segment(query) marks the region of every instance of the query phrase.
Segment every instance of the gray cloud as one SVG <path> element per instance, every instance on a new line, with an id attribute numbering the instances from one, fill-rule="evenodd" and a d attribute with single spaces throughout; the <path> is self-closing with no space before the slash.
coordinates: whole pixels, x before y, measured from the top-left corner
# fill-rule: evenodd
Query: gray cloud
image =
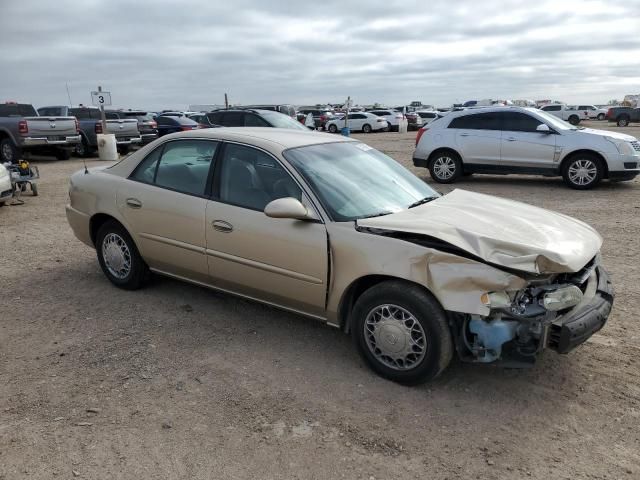
<path id="1" fill-rule="evenodd" d="M 99 84 L 111 92 L 118 106 L 152 108 L 183 108 L 192 103 L 221 103 L 225 92 L 237 103 L 270 102 L 310 103 L 343 100 L 349 94 L 359 103 L 382 102 L 398 104 L 417 99 L 440 105 L 478 98 L 559 98 L 571 102 L 598 102 L 640 91 L 640 41 L 637 12 L 631 2 L 614 0 L 538 1 L 417 1 L 397 0 L 348 2 L 329 0 L 321 2 L 238 0 L 226 3 L 197 0 L 187 2 L 149 1 L 20 1 L 0 0 L 0 91 L 5 99 L 14 99 L 39 105 L 67 103 L 65 83 L 70 85 L 73 103 L 89 103 L 89 92 Z"/>

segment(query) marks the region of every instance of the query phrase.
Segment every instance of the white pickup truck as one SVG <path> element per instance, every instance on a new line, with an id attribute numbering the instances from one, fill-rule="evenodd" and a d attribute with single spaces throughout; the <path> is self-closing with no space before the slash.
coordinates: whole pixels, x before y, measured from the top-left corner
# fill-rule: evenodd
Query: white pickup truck
<path id="1" fill-rule="evenodd" d="M 23 152 L 30 152 L 42 154 L 53 154 L 59 159 L 69 159 L 71 150 L 80 142 L 79 124 L 74 117 L 61 115 L 39 116 L 34 107 L 29 104 L 21 104 L 13 102 L 8 102 L 0 105 L 0 162 L 5 162 L 17 163 Z"/>
<path id="2" fill-rule="evenodd" d="M 581 120 L 589 119 L 587 111 L 580 111 L 574 106 L 570 106 L 563 104 L 549 104 L 541 107 L 540 110 L 547 112 L 559 118 L 568 122 L 573 125 L 578 125 Z"/>

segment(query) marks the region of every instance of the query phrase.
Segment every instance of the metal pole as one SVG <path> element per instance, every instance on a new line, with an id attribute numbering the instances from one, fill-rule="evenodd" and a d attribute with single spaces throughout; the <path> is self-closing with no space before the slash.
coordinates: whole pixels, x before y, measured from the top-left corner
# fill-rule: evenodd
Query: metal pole
<path id="1" fill-rule="evenodd" d="M 228 101 L 228 97 L 226 93 L 224 94 L 225 108 L 226 109 L 230 108 L 229 107 Z"/>
<path id="2" fill-rule="evenodd" d="M 66 84 L 66 89 L 68 96 L 69 103 L 69 107 L 72 107 L 72 103 L 70 95 L 69 86 L 68 88 L 68 84 L 66 81 L 65 86 Z"/>
<path id="3" fill-rule="evenodd" d="M 103 133 L 105 134 L 107 133 L 106 124 L 106 119 L 104 110 L 104 106 L 101 102 L 100 104 L 101 120 Z M 102 87 L 98 85 L 98 92 L 102 92 Z"/>

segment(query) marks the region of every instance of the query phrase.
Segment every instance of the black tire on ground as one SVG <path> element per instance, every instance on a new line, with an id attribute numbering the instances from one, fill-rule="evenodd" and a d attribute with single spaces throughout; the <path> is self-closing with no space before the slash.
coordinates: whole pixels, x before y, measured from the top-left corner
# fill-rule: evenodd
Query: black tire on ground
<path id="1" fill-rule="evenodd" d="M 30 184 L 32 195 L 34 197 L 39 195 L 38 188 L 36 183 L 32 183 Z"/>
<path id="2" fill-rule="evenodd" d="M 408 282 L 391 280 L 373 286 L 359 297 L 352 312 L 351 335 L 359 352 L 369 366 L 382 377 L 406 385 L 412 385 L 428 381 L 439 375 L 449 364 L 453 355 L 453 343 L 445 312 L 435 298 L 420 286 Z M 403 347 L 407 348 L 395 358 L 385 355 L 393 350 L 402 351 Z"/>
<path id="3" fill-rule="evenodd" d="M 579 153 L 567 160 L 563 165 L 562 172 L 563 180 L 569 187 L 580 190 L 585 190 L 593 188 L 598 185 L 604 176 L 605 170 L 601 159 L 594 154 L 586 153 Z"/>
<path id="4" fill-rule="evenodd" d="M 328 128 L 328 131 L 331 133 L 337 133 L 337 126 L 334 124 L 330 124 Z"/>
<path id="5" fill-rule="evenodd" d="M 120 154 L 125 155 L 129 153 L 130 149 L 130 147 L 128 146 L 120 146 L 116 148 Z"/>
<path id="6" fill-rule="evenodd" d="M 568 118 L 568 122 L 574 126 L 579 124 L 580 122 L 580 118 L 576 115 L 572 115 Z"/>
<path id="7" fill-rule="evenodd" d="M 362 127 L 362 132 L 365 133 L 371 133 L 372 129 L 370 125 L 368 124 L 364 124 Z"/>
<path id="8" fill-rule="evenodd" d="M 150 272 L 148 267 L 140 255 L 135 244 L 126 230 L 117 221 L 108 221 L 99 228 L 96 238 L 96 248 L 98 260 L 104 274 L 114 285 L 122 289 L 133 290 L 141 288 L 148 280 L 150 276 Z M 112 249 L 115 249 L 122 253 L 123 264 L 119 264 L 116 260 L 105 259 L 105 253 Z M 128 268 L 125 266 L 128 260 Z"/>
<path id="9" fill-rule="evenodd" d="M 601 121 L 605 120 L 605 114 L 603 113 L 601 113 L 597 115 L 597 120 Z"/>
<path id="10" fill-rule="evenodd" d="M 630 118 L 624 114 L 617 119 L 617 126 L 622 127 L 626 127 L 630 124 L 629 123 Z"/>
<path id="11" fill-rule="evenodd" d="M 428 167 L 431 176 L 437 183 L 449 184 L 455 182 L 463 173 L 463 169 L 462 162 L 458 154 L 452 151 L 444 150 L 437 153 L 431 157 Z"/>
<path id="12" fill-rule="evenodd" d="M 90 149 L 85 138 L 83 136 L 80 142 L 74 147 L 73 154 L 78 157 L 81 158 L 88 157 L 90 153 Z"/>
<path id="13" fill-rule="evenodd" d="M 71 151 L 66 149 L 59 149 L 55 151 L 55 155 L 56 159 L 61 160 L 66 160 L 70 159 L 71 155 Z"/>
<path id="14" fill-rule="evenodd" d="M 10 162 L 16 164 L 20 158 L 22 154 L 21 150 L 15 145 L 11 139 L 5 138 L 0 141 L 0 162 L 5 163 Z"/>

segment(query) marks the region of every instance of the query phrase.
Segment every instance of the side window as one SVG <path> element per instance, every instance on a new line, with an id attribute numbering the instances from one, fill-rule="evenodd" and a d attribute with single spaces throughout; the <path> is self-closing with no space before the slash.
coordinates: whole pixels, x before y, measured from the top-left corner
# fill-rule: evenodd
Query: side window
<path id="1" fill-rule="evenodd" d="M 203 196 L 205 192 L 208 175 L 218 143 L 213 141 L 201 140 L 180 140 L 167 143 L 158 164 L 154 182 L 157 186 L 164 187 L 184 193 Z"/>
<path id="2" fill-rule="evenodd" d="M 153 184 L 155 177 L 157 162 L 163 150 L 163 145 L 155 149 L 140 162 L 129 178 L 144 183 Z"/>
<path id="3" fill-rule="evenodd" d="M 500 130 L 501 128 L 500 114 L 497 112 L 490 112 L 488 113 L 474 114 L 457 117 L 452 120 L 447 128 L 449 128 L 483 130 Z"/>
<path id="4" fill-rule="evenodd" d="M 243 116 L 245 115 L 241 112 L 224 112 L 222 115 L 221 125 L 228 127 L 239 127 L 244 126 L 244 121 Z"/>
<path id="5" fill-rule="evenodd" d="M 248 113 L 243 117 L 245 117 L 245 121 L 244 125 L 247 127 L 269 127 L 270 125 L 264 120 L 257 115 L 249 113 Z"/>
<path id="6" fill-rule="evenodd" d="M 210 113 L 206 115 L 207 119 L 208 119 L 210 124 L 215 125 L 220 125 L 221 123 L 222 112 L 216 112 L 214 113 Z"/>
<path id="7" fill-rule="evenodd" d="M 219 199 L 223 202 L 255 210 L 262 211 L 269 202 L 277 198 L 292 197 L 302 199 L 301 190 L 289 174 L 273 157 L 259 150 L 245 146 L 227 143 L 223 157 L 220 174 L 220 182 Z"/>
<path id="8" fill-rule="evenodd" d="M 560 111 L 561 107 L 560 105 L 551 105 L 549 106 L 543 107 L 543 110 L 546 111 Z"/>
<path id="9" fill-rule="evenodd" d="M 530 115 L 518 112 L 503 112 L 503 130 L 506 131 L 532 132 L 536 132 L 536 128 L 543 122 Z"/>
<path id="10" fill-rule="evenodd" d="M 105 112 L 105 118 L 109 120 L 110 119 L 119 119 L 119 115 L 117 113 L 113 112 Z"/>

